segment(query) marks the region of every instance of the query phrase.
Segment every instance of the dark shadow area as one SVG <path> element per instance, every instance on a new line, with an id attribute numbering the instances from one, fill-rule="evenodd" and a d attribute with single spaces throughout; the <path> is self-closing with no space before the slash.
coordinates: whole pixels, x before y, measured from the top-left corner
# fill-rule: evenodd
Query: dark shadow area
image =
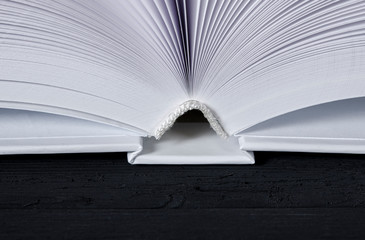
<path id="1" fill-rule="evenodd" d="M 178 117 L 177 122 L 187 123 L 190 122 L 199 122 L 197 123 L 207 122 L 207 121 L 202 112 L 198 110 L 192 110 L 190 111 L 189 111 L 179 118 Z"/>

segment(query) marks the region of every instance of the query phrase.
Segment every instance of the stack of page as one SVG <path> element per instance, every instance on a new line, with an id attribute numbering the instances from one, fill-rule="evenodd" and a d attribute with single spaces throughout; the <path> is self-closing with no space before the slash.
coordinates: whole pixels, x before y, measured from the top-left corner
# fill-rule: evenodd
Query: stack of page
<path id="1" fill-rule="evenodd" d="M 332 1 L 325 0 L 307 1 L 282 0 L 278 1 L 250 0 L 241 1 L 227 0 L 104 0 L 100 1 L 80 0 L 0 0 L 0 154 L 72 153 L 79 152 L 127 152 L 131 164 L 254 164 L 253 151 L 281 151 L 365 153 L 365 0 Z M 204 124 L 174 124 L 177 119 L 190 110 L 200 110 L 208 121 Z"/>

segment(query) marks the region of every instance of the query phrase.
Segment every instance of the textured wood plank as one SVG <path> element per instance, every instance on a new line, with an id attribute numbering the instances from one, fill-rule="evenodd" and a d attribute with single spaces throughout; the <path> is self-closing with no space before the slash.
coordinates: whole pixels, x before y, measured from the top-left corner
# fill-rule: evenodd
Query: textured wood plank
<path id="1" fill-rule="evenodd" d="M 365 207 L 365 155 L 344 155 L 281 153 L 257 153 L 257 164 L 253 166 L 131 166 L 127 164 L 124 154 L 62 155 L 30 156 L 0 156 L 0 209 L 141 209 L 182 208 L 186 209 L 213 208 L 280 208 L 284 207 L 307 208 L 319 207 L 323 208 L 338 207 Z"/>
<path id="2" fill-rule="evenodd" d="M 188 210 L 85 210 L 4 210 L 0 212 L 0 239 L 364 239 L 365 209 L 246 209 Z"/>

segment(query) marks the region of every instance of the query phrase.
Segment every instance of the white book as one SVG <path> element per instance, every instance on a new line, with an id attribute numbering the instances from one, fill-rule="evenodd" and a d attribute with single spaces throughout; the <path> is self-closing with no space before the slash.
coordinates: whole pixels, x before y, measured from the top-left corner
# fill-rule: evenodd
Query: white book
<path id="1" fill-rule="evenodd" d="M 365 2 L 361 0 L 333 1 L 325 0 L 303 1 L 286 0 L 276 1 L 250 0 L 246 1 L 212 0 L 94 0 L 0 0 L 0 154 L 15 154 L 95 152 L 128 152 L 130 164 L 254 164 L 253 151 L 281 151 L 365 153 L 365 113 L 363 109 L 365 96 Z M 202 111 L 211 126 L 194 124 L 174 124 L 179 117 L 194 109 Z"/>

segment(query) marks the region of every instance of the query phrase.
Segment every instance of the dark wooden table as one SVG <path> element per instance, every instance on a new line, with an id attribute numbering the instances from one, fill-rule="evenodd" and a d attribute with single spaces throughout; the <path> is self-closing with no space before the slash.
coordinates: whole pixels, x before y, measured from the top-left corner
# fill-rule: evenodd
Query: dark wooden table
<path id="1" fill-rule="evenodd" d="M 121 153 L 111 154 L 8 156 L 0 156 L 0 239 L 162 239 L 232 239 L 365 239 L 365 155 L 300 154 L 296 153 L 256 153 L 257 164 L 253 166 L 131 166 L 127 164 L 125 154 Z"/>

